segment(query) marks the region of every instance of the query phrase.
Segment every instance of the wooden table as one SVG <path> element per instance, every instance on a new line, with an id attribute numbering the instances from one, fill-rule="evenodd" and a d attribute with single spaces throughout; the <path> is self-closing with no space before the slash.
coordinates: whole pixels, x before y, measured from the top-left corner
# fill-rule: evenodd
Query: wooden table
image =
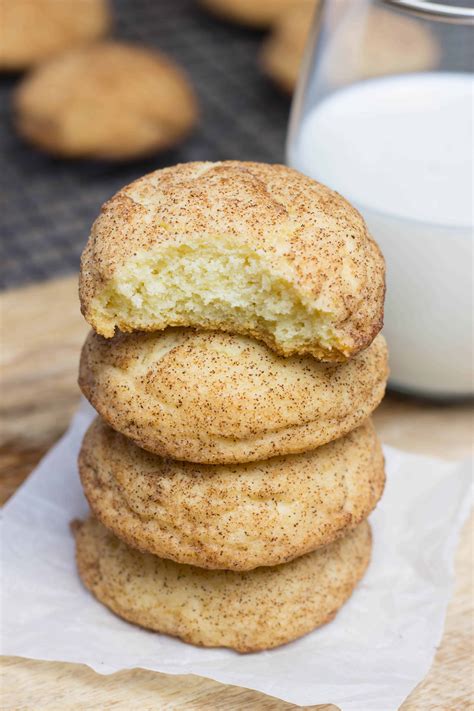
<path id="1" fill-rule="evenodd" d="M 43 454 L 65 429 L 79 397 L 76 379 L 78 354 L 88 328 L 79 313 L 75 278 L 69 277 L 9 292 L 0 295 L 2 386 L 0 413 L 0 497 L 3 502 L 12 494 Z M 2 662 L 1 709 L 37 711 L 60 709 L 145 709 L 239 711 L 245 709 L 278 711 L 297 707 L 259 693 L 192 676 L 170 676 L 137 669 L 103 677 L 84 666 L 6 657 Z M 472 584 L 473 518 L 463 530 L 456 558 L 456 588 L 449 607 L 443 639 L 430 672 L 403 704 L 402 711 L 459 711 L 473 708 L 473 588 Z M 460 458 L 472 452 L 473 412 L 470 404 L 442 406 L 390 394 L 375 414 L 376 425 L 383 442 L 409 450 L 449 458 Z M 328 710 L 337 708 L 327 703 L 331 699 L 320 699 L 322 705 L 307 708 Z"/>

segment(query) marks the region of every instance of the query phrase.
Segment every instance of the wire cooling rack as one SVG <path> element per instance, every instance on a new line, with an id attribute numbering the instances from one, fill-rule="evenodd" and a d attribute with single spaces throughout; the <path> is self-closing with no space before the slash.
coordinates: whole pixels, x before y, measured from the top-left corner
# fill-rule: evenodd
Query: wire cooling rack
<path id="1" fill-rule="evenodd" d="M 201 113 L 200 125 L 191 137 L 177 149 L 139 161 L 119 165 L 54 159 L 36 150 L 22 141 L 14 131 L 11 110 L 11 94 L 20 77 L 7 76 L 0 79 L 0 219 L 2 233 L 0 243 L 1 278 L 0 289 L 48 278 L 76 270 L 90 227 L 102 203 L 123 185 L 151 170 L 183 161 L 234 159 L 282 162 L 289 105 L 288 99 L 280 94 L 259 71 L 257 58 L 263 34 L 219 21 L 200 9 L 196 0 L 115 0 L 112 4 L 115 19 L 113 33 L 114 37 L 161 49 L 177 60 L 190 76 L 199 98 Z"/>

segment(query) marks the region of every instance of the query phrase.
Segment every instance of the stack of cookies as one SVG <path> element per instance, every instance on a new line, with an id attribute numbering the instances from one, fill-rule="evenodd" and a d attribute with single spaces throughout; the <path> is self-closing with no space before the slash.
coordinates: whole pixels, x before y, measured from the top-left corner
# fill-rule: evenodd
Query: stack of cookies
<path id="1" fill-rule="evenodd" d="M 94 517 L 75 525 L 78 571 L 84 583 L 99 600 L 127 621 L 204 646 L 225 646 L 241 651 L 263 650 L 288 642 L 331 620 L 359 582 L 370 560 L 371 536 L 367 518 L 381 496 L 384 485 L 383 455 L 369 416 L 383 397 L 387 376 L 387 350 L 381 334 L 384 291 L 384 262 L 359 213 L 335 192 L 284 166 L 229 161 L 221 163 L 189 163 L 157 171 L 127 186 L 106 203 L 94 226 L 82 260 L 80 291 L 83 313 L 93 329 L 83 347 L 79 386 L 100 415 L 86 432 L 79 459 L 80 477 Z"/>

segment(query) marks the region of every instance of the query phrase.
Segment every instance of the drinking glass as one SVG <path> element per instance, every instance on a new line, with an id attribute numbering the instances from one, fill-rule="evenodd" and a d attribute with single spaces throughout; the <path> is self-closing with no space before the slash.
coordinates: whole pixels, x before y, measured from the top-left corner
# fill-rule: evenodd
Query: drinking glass
<path id="1" fill-rule="evenodd" d="M 387 269 L 387 290 L 384 333 L 389 344 L 391 371 L 390 384 L 393 389 L 441 398 L 472 396 L 474 391 L 473 374 L 472 272 L 473 254 L 473 38 L 474 8 L 467 6 L 417 0 L 320 0 L 293 104 L 287 146 L 288 164 L 343 194 L 361 213 L 385 257 Z"/>

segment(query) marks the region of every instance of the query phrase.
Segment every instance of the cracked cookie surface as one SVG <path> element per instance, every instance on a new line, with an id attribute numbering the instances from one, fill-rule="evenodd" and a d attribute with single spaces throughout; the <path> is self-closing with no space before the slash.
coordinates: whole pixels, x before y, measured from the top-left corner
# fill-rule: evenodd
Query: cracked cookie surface
<path id="1" fill-rule="evenodd" d="M 310 356 L 283 358 L 252 338 L 223 333 L 172 328 L 158 333 L 119 334 L 109 340 L 90 332 L 83 348 L 80 367 L 79 384 L 84 394 L 99 413 L 113 428 L 130 438 L 139 446 L 164 457 L 209 464 L 240 463 L 311 450 L 344 435 L 362 423 L 382 400 L 388 375 L 387 350 L 383 337 L 379 335 L 370 347 L 343 365 L 320 363 Z"/>
<path id="2" fill-rule="evenodd" d="M 283 565 L 243 572 L 206 570 L 187 565 L 183 565 L 132 549 L 118 539 L 95 519 L 72 524 L 76 539 L 76 556 L 79 574 L 84 584 L 100 601 L 125 620 L 150 629 L 175 636 L 195 645 L 210 647 L 230 647 L 242 653 L 272 648 L 293 640 L 332 620 L 339 609 L 349 598 L 369 563 L 371 551 L 371 536 L 369 524 L 365 521 L 345 537 L 326 547 Z"/>
<path id="3" fill-rule="evenodd" d="M 215 466 L 180 462 L 145 452 L 97 418 L 86 433 L 79 458 L 79 470 L 85 494 L 96 517 L 119 537 L 133 547 L 177 562 L 212 569 L 249 570 L 257 567 L 281 564 L 327 544 L 344 535 L 368 516 L 382 495 L 385 479 L 382 450 L 370 420 L 344 437 L 307 453 L 274 458 L 253 463 Z"/>

